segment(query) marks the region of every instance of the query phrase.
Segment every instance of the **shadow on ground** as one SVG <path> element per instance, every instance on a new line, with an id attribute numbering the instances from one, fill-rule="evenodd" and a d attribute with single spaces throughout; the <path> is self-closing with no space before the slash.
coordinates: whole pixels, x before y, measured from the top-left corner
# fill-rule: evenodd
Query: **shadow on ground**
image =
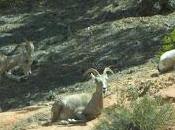
<path id="1" fill-rule="evenodd" d="M 88 68 L 93 67 L 101 71 L 107 66 L 111 66 L 115 70 L 121 70 L 128 67 L 145 63 L 148 59 L 152 58 L 160 47 L 160 39 L 155 40 L 154 36 L 161 36 L 166 32 L 163 29 L 149 28 L 143 26 L 139 26 L 124 29 L 112 28 L 113 24 L 108 21 L 119 19 L 126 16 L 117 17 L 121 12 L 114 14 L 109 18 L 105 16 L 105 21 L 99 14 L 99 17 L 91 18 L 93 14 L 88 14 L 87 10 L 93 10 L 94 6 L 90 6 L 95 4 L 92 2 L 91 4 L 75 5 L 79 8 L 73 11 L 72 12 L 73 4 L 69 9 L 69 5 L 66 11 L 62 9 L 62 12 L 50 11 L 43 11 L 23 14 L 20 22 L 21 26 L 6 30 L 0 38 L 1 47 L 5 45 L 9 45 L 15 42 L 19 44 L 25 40 L 23 39 L 28 39 L 34 42 L 37 52 L 42 50 L 49 53 L 42 54 L 32 67 L 33 73 L 29 79 L 19 83 L 5 79 L 0 80 L 0 99 L 4 99 L 0 103 L 3 110 L 29 105 L 30 105 L 32 100 L 43 100 L 43 98 L 47 92 L 56 88 L 64 87 L 68 87 L 78 82 L 84 82 L 82 75 Z M 1 24 L 7 23 L 11 25 L 15 25 L 15 17 L 20 16 L 20 14 L 9 16 L 14 22 L 8 23 L 8 18 L 1 20 Z M 92 32 L 88 32 L 84 34 L 80 32 L 91 25 L 94 25 L 99 24 L 97 28 L 92 30 Z M 107 3 L 97 3 L 99 9 L 107 5 Z M 28 95 L 37 95 L 32 99 Z M 44 60 L 41 62 L 42 57 Z"/>

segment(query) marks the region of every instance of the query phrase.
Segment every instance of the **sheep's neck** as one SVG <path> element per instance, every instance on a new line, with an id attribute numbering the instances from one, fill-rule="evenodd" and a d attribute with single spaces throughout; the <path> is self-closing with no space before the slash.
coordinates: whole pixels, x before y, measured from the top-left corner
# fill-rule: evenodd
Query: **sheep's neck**
<path id="1" fill-rule="evenodd" d="M 96 90 L 93 94 L 91 99 L 87 105 L 84 111 L 84 113 L 87 117 L 87 118 L 91 119 L 94 118 L 100 114 L 101 114 L 101 110 L 103 109 L 103 99 L 102 88 L 97 86 L 96 89 Z"/>
<path id="2" fill-rule="evenodd" d="M 18 63 L 20 59 L 19 60 L 20 56 L 18 55 L 16 55 L 12 57 L 11 56 L 9 57 L 8 58 L 7 68 L 6 69 L 8 70 L 16 66 Z"/>

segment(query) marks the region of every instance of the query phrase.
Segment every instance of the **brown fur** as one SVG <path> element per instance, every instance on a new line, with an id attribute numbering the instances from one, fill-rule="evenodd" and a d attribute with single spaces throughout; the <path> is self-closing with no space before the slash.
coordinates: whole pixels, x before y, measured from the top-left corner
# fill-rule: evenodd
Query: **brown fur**
<path id="1" fill-rule="evenodd" d="M 13 55 L 13 54 L 6 56 L 8 55 L 0 54 L 0 75 L 4 75 L 4 74 L 9 78 L 10 78 L 14 79 L 19 80 L 20 78 L 14 75 L 13 76 L 11 71 L 14 69 L 19 68 L 21 68 L 22 69 L 25 76 L 28 76 L 31 72 L 31 66 L 33 62 L 33 58 L 32 55 L 34 52 L 34 46 L 32 42 L 28 42 L 17 46 L 15 49 L 15 50 L 19 49 L 20 51 L 16 54 Z"/>

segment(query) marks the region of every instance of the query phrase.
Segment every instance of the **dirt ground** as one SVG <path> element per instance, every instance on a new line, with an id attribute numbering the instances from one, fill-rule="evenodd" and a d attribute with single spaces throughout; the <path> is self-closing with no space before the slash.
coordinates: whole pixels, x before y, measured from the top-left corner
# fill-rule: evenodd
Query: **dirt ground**
<path id="1" fill-rule="evenodd" d="M 14 126 L 19 122 L 25 120 L 30 117 L 33 116 L 38 113 L 43 113 L 49 109 L 51 108 L 49 106 L 44 108 L 42 107 L 34 106 L 30 106 L 32 107 L 27 107 L 20 110 L 16 110 L 7 112 L 0 113 L 0 129 L 6 130 L 10 130 L 14 129 Z M 24 128 L 21 129 L 26 130 L 28 129 L 33 130 L 57 130 L 55 129 L 64 130 L 76 130 L 80 129 L 87 130 L 91 130 L 94 126 L 94 125 L 98 123 L 98 121 L 101 117 L 96 118 L 96 119 L 86 123 L 87 124 L 82 124 L 71 126 L 64 126 L 54 125 L 54 124 L 50 126 L 44 127 L 46 126 L 39 126 L 37 123 L 36 125 L 33 121 L 31 124 Z M 116 98 L 115 94 L 112 94 L 104 99 L 104 106 L 105 108 L 113 105 L 116 103 L 115 100 L 116 102 L 115 98 Z"/>
<path id="2" fill-rule="evenodd" d="M 158 72 L 155 69 L 153 64 L 147 63 L 146 65 L 135 68 L 135 67 L 127 71 L 124 71 L 116 75 L 111 78 L 110 85 L 111 87 L 109 91 L 113 90 L 112 93 L 104 98 L 104 108 L 110 107 L 111 106 L 117 104 L 117 102 L 118 94 L 116 90 L 120 88 L 124 88 L 128 85 L 134 85 L 137 87 L 149 85 L 151 84 L 150 93 L 152 94 L 156 94 L 160 92 L 165 91 L 166 93 L 166 97 L 168 96 L 174 99 L 175 95 L 171 92 L 175 90 L 175 88 L 174 84 L 175 80 L 174 71 L 172 72 L 157 76 L 158 75 L 153 75 Z M 30 122 L 28 118 L 35 116 L 39 113 L 47 113 L 46 116 L 49 115 L 50 117 L 50 111 L 51 105 L 43 106 L 32 106 L 16 110 L 13 110 L 5 112 L 0 113 L 0 129 L 5 130 L 18 130 L 20 127 L 20 130 L 92 130 L 94 126 L 98 123 L 100 119 L 104 118 L 103 114 L 101 115 L 97 118 L 84 124 L 80 124 L 68 126 L 62 126 L 55 124 L 53 124 L 49 126 L 43 126 L 37 123 L 37 121 L 33 120 L 29 123 L 23 126 L 19 127 L 18 126 L 22 121 L 26 122 L 24 121 Z M 170 129 L 175 130 L 172 126 Z M 170 91 L 168 90 L 170 87 Z"/>

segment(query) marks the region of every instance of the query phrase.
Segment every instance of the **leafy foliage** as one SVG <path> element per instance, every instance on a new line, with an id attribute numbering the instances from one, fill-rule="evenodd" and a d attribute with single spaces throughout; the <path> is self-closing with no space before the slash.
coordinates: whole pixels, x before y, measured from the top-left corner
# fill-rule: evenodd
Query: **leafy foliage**
<path id="1" fill-rule="evenodd" d="M 172 49 L 175 49 L 175 28 L 170 34 L 166 35 L 163 39 L 163 44 L 160 51 L 159 50 L 158 56 L 159 56 L 165 52 Z"/>
<path id="2" fill-rule="evenodd" d="M 157 100 L 149 98 L 151 97 L 146 96 L 141 99 L 141 100 L 134 102 L 132 114 L 132 123 L 136 126 L 141 130 L 156 130 L 156 129 L 165 127 L 173 118 L 173 107 L 169 104 L 165 104 L 161 105 L 162 103 L 163 102 L 159 99 Z"/>
<path id="3" fill-rule="evenodd" d="M 106 119 L 101 121 L 101 123 L 96 126 L 95 129 L 96 130 L 127 130 L 129 125 L 130 125 L 131 121 L 130 123 L 131 119 L 131 114 L 128 109 L 122 106 L 115 106 L 115 107 L 107 109 L 106 112 L 107 119 L 106 117 Z"/>
<path id="4" fill-rule="evenodd" d="M 108 117 L 95 127 L 96 130 L 154 130 L 162 128 L 165 128 L 167 125 L 172 123 L 174 119 L 174 115 L 173 106 L 170 104 L 166 103 L 166 104 L 162 102 L 163 101 L 159 98 L 154 99 L 148 96 L 143 96 L 145 97 L 139 98 L 131 103 L 130 108 L 129 108 L 125 106 L 116 106 L 107 110 L 106 111 L 106 116 Z"/>

